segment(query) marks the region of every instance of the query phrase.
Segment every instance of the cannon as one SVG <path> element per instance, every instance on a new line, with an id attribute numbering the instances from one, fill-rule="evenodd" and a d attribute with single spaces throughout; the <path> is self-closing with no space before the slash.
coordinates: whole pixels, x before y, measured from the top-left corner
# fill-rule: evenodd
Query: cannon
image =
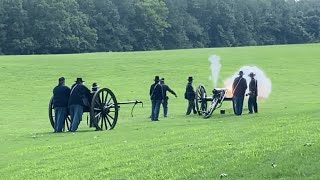
<path id="1" fill-rule="evenodd" d="M 217 109 L 221 107 L 223 102 L 226 101 L 232 101 L 232 97 L 226 97 L 228 90 L 224 88 L 217 88 L 213 89 L 212 94 L 212 96 L 208 96 L 204 86 L 201 84 L 199 84 L 196 89 L 196 96 L 195 100 L 196 108 L 198 115 L 202 116 L 205 118 L 210 118 L 213 113 L 215 109 Z M 209 106 L 208 104 L 209 101 Z"/>
<path id="2" fill-rule="evenodd" d="M 90 106 L 84 107 L 84 112 L 88 112 L 90 116 L 90 123 L 88 123 L 90 127 L 94 127 L 98 130 L 109 130 L 113 129 L 116 125 L 118 118 L 118 116 L 120 105 L 130 104 L 134 104 L 131 111 L 131 115 L 133 116 L 133 110 L 136 104 L 142 104 L 143 107 L 143 102 L 136 100 L 134 101 L 118 102 L 113 92 L 108 88 L 102 88 L 95 91 L 91 92 Z M 55 122 L 55 118 L 53 103 L 53 97 L 50 98 L 48 112 L 49 110 L 49 120 L 53 129 Z M 70 115 L 65 120 L 65 125 L 64 130 L 69 130 L 71 122 Z"/>

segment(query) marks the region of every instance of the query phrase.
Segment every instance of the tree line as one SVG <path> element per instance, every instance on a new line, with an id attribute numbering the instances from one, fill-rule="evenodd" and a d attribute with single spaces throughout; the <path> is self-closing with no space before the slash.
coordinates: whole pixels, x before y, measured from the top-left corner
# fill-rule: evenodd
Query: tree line
<path id="1" fill-rule="evenodd" d="M 246 46 L 301 43 L 320 42 L 320 0 L 314 0 L 0 0 L 0 54 L 44 54 L 117 51 L 129 51 L 152 50 L 187 48 L 218 47 Z"/>

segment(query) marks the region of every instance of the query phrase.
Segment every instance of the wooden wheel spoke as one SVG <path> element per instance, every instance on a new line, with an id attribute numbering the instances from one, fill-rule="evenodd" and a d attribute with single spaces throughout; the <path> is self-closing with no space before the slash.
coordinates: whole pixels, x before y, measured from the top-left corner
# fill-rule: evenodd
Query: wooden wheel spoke
<path id="1" fill-rule="evenodd" d="M 102 130 L 103 126 L 103 118 L 105 117 L 102 117 L 101 120 L 101 125 L 100 127 Z"/>
<path id="2" fill-rule="evenodd" d="M 101 103 L 104 103 L 104 91 L 101 92 L 101 97 L 99 93 L 99 99 Z"/>
<path id="3" fill-rule="evenodd" d="M 108 122 L 108 123 L 110 126 L 111 128 L 112 126 L 112 125 L 108 117 L 106 115 L 106 118 Z M 112 117 L 108 115 L 109 117 L 113 119 Z"/>
<path id="4" fill-rule="evenodd" d="M 115 108 L 114 103 L 110 103 L 112 104 L 106 104 L 106 108 L 112 109 L 110 108 Z"/>
<path id="5" fill-rule="evenodd" d="M 107 117 L 109 117 L 113 120 L 114 120 L 115 112 L 109 112 L 107 115 Z"/>
<path id="6" fill-rule="evenodd" d="M 106 121 L 107 117 L 104 117 L 103 119 L 105 126 L 106 131 L 107 129 L 107 122 Z M 110 127 L 111 127 L 111 126 L 110 125 Z"/>
<path id="7" fill-rule="evenodd" d="M 107 100 L 109 93 L 107 91 L 107 93 L 104 99 L 103 100 L 104 105 L 107 101 Z"/>
<path id="8" fill-rule="evenodd" d="M 106 115 L 111 118 L 113 121 L 114 119 L 114 118 L 108 114 Z"/>
<path id="9" fill-rule="evenodd" d="M 71 120 L 68 115 L 66 119 L 65 118 L 65 123 L 67 127 L 67 130 L 71 129 L 70 128 Z"/>
<path id="10" fill-rule="evenodd" d="M 101 103 L 98 101 L 101 99 L 97 98 L 95 99 L 95 103 L 96 103 L 100 106 Z"/>
<path id="11" fill-rule="evenodd" d="M 101 117 L 101 114 L 97 114 L 95 117 L 94 122 L 96 122 L 97 126 L 99 122 Z"/>
<path id="12" fill-rule="evenodd" d="M 67 129 L 65 130 L 69 130 L 70 128 L 70 127 L 69 123 L 66 123 Z"/>
<path id="13" fill-rule="evenodd" d="M 99 112 L 99 113 L 95 115 L 95 119 L 96 118 L 101 115 L 101 112 Z"/>
<path id="14" fill-rule="evenodd" d="M 100 122 L 103 118 L 104 117 L 103 114 L 100 114 L 99 118 Z"/>
<path id="15" fill-rule="evenodd" d="M 109 105 L 112 99 L 112 97 L 110 97 L 110 98 L 106 104 L 108 104 Z M 114 104 L 113 102 L 112 104 Z"/>

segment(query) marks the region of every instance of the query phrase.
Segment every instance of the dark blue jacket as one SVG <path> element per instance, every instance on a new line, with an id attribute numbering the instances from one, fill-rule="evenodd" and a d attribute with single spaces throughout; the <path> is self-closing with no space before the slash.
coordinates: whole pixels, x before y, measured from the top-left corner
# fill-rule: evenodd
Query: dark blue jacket
<path id="1" fill-rule="evenodd" d="M 258 91 L 257 80 L 255 79 L 251 79 L 250 83 L 249 84 L 249 95 L 252 96 L 258 96 Z"/>
<path id="2" fill-rule="evenodd" d="M 242 78 L 239 76 L 240 77 L 235 78 L 232 86 L 233 94 L 234 97 L 244 97 L 246 89 L 247 89 L 247 84 L 246 79 Z"/>
<path id="3" fill-rule="evenodd" d="M 74 84 L 73 86 L 72 84 L 71 92 L 68 104 L 69 106 L 72 105 L 80 105 L 84 106 L 83 99 L 86 98 L 89 100 L 91 99 L 91 97 L 90 90 L 85 86 L 81 84 Z"/>
<path id="4" fill-rule="evenodd" d="M 68 106 L 68 102 L 70 93 L 70 88 L 66 86 L 60 85 L 56 86 L 53 90 L 53 107 L 66 107 Z"/>
<path id="5" fill-rule="evenodd" d="M 149 93 L 150 97 L 151 98 L 152 98 L 152 94 L 154 90 L 155 85 L 159 83 L 153 83 L 150 87 Z"/>
<path id="6" fill-rule="evenodd" d="M 192 86 L 192 82 L 188 82 L 188 84 L 186 86 L 185 98 L 189 100 L 194 100 L 195 98 L 195 92 Z"/>
<path id="7" fill-rule="evenodd" d="M 162 87 L 159 83 L 154 83 L 156 84 L 152 84 L 150 88 L 150 96 L 151 100 L 163 100 L 164 98 L 163 94 Z"/>
<path id="8" fill-rule="evenodd" d="M 163 97 L 166 98 L 167 98 L 167 91 L 176 96 L 176 94 L 169 86 L 165 84 L 161 84 L 163 93 Z"/>

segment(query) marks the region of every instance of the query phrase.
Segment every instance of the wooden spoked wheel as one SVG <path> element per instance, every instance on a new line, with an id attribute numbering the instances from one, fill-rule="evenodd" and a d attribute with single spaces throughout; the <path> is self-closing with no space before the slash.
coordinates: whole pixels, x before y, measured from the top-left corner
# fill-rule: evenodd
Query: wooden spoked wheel
<path id="1" fill-rule="evenodd" d="M 50 98 L 52 99 L 50 99 L 48 108 L 49 120 L 53 129 L 54 129 L 55 125 L 55 113 L 53 105 L 53 97 Z M 68 115 L 65 120 L 63 131 L 65 131 L 69 130 L 71 123 L 71 119 L 69 115 Z"/>
<path id="2" fill-rule="evenodd" d="M 207 110 L 207 104 L 206 97 L 207 97 L 205 88 L 203 88 L 205 87 L 201 84 L 197 86 L 196 91 L 196 100 L 195 98 L 196 104 L 196 108 L 198 115 L 203 115 Z"/>
<path id="3" fill-rule="evenodd" d="M 93 96 L 90 108 L 90 118 L 97 130 L 109 130 L 113 129 L 116 125 L 118 117 L 118 113 L 119 107 L 115 96 L 111 90 L 107 88 L 102 88 L 97 91 Z"/>

